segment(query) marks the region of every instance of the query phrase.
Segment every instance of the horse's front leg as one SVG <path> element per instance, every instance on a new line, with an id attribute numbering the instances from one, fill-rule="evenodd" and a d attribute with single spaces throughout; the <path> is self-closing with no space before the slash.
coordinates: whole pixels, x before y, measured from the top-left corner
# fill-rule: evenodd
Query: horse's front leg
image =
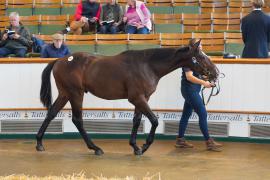
<path id="1" fill-rule="evenodd" d="M 158 125 L 158 119 L 152 111 L 149 106 L 147 102 L 149 100 L 143 95 L 139 95 L 141 96 L 132 96 L 135 98 L 129 98 L 129 101 L 135 105 L 136 109 L 137 109 L 143 113 L 150 121 L 152 126 L 149 134 L 147 137 L 146 142 L 142 147 L 142 153 L 144 153 L 150 146 L 153 143 L 156 129 Z"/>
<path id="2" fill-rule="evenodd" d="M 142 153 L 141 149 L 137 146 L 136 141 L 137 132 L 140 125 L 141 120 L 142 116 L 142 113 L 136 108 L 135 108 L 133 120 L 133 126 L 131 135 L 129 143 L 133 148 L 134 150 L 134 154 L 137 155 L 141 155 Z"/>

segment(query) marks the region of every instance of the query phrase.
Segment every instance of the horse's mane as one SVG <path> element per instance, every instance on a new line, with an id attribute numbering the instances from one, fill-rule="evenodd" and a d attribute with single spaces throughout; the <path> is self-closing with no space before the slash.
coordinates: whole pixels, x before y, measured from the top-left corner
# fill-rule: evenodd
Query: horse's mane
<path id="1" fill-rule="evenodd" d="M 184 47 L 178 48 L 155 48 L 140 50 L 128 50 L 120 54 L 127 56 L 129 56 L 129 58 L 141 60 L 150 60 L 159 61 L 166 59 L 170 59 L 174 57 L 176 52 L 187 52 L 189 49 L 188 45 Z"/>

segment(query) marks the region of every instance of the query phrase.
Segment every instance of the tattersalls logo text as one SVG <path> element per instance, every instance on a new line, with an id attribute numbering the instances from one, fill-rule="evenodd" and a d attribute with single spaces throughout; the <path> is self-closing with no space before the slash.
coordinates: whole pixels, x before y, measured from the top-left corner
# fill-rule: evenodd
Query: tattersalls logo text
<path id="1" fill-rule="evenodd" d="M 0 119 L 14 119 L 21 118 L 21 113 L 17 111 L 6 111 L 8 112 L 4 111 L 2 112 L 0 112 Z"/>
<path id="2" fill-rule="evenodd" d="M 104 118 L 106 119 L 111 118 L 111 113 L 110 113 L 106 111 L 83 111 L 82 116 L 83 118 L 88 119 L 97 119 Z"/>

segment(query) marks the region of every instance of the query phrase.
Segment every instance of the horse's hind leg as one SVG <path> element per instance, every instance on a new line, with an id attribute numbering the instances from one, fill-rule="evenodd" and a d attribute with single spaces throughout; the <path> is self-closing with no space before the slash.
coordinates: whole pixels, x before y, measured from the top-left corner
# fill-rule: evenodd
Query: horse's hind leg
<path id="1" fill-rule="evenodd" d="M 42 144 L 42 139 L 46 130 L 48 126 L 51 121 L 52 120 L 56 117 L 57 113 L 64 107 L 68 100 L 67 97 L 62 96 L 58 96 L 58 97 L 54 103 L 48 110 L 47 115 L 42 125 L 39 130 L 37 135 L 36 136 L 37 141 L 36 150 L 39 151 L 43 151 L 45 150 Z"/>
<path id="2" fill-rule="evenodd" d="M 141 151 L 142 151 L 143 154 L 150 146 L 153 143 L 156 129 L 158 125 L 158 120 L 157 118 L 150 108 L 147 102 L 148 100 L 149 99 L 142 95 L 138 96 L 133 96 L 133 99 L 131 96 L 129 99 L 130 102 L 135 105 L 136 109 L 137 109 L 140 111 L 150 120 L 152 127 L 151 127 L 149 135 L 147 137 L 146 142 L 143 146 Z"/>
<path id="3" fill-rule="evenodd" d="M 142 115 L 142 113 L 136 108 L 135 108 L 133 120 L 133 126 L 131 135 L 129 144 L 133 147 L 134 151 L 134 154 L 137 155 L 141 155 L 142 153 L 142 152 L 138 146 L 137 147 L 136 140 L 137 132 L 141 121 Z"/>
<path id="4" fill-rule="evenodd" d="M 96 155 L 100 155 L 104 154 L 103 150 L 94 144 L 88 136 L 83 126 L 82 113 L 82 106 L 83 96 L 83 92 L 76 95 L 73 95 L 71 100 L 70 101 L 72 108 L 72 121 L 77 128 L 84 140 L 87 145 L 88 148 L 94 150 Z"/>

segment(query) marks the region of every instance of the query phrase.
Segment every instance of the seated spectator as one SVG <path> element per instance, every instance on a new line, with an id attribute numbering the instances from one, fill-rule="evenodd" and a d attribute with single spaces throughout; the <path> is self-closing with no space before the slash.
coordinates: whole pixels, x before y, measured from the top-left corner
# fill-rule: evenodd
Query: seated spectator
<path id="1" fill-rule="evenodd" d="M 83 0 L 78 4 L 75 14 L 75 18 L 76 20 L 71 22 L 70 24 L 70 28 L 67 28 L 61 32 L 66 33 L 69 31 L 74 34 L 79 35 L 80 35 L 85 32 L 95 32 L 96 28 L 98 22 L 100 17 L 101 7 L 100 3 L 97 3 L 96 0 L 87 0 L 83 1 Z"/>
<path id="2" fill-rule="evenodd" d="M 10 26 L 3 32 L 2 33 L 0 44 L 0 57 L 5 57 L 11 54 L 15 54 L 16 57 L 25 57 L 25 56 L 27 52 L 28 48 L 30 48 L 32 43 L 31 38 L 31 36 L 29 30 L 23 26 L 20 22 L 20 18 L 18 13 L 16 12 L 11 12 L 9 16 Z"/>
<path id="3" fill-rule="evenodd" d="M 151 20 L 151 16 L 150 12 L 147 8 L 143 2 L 136 0 L 127 0 L 127 4 L 126 9 L 123 20 L 124 23 L 127 23 L 126 28 L 126 33 L 133 34 L 149 34 L 150 30 L 151 32 L 152 25 Z"/>
<path id="4" fill-rule="evenodd" d="M 122 7 L 115 2 L 115 0 L 107 0 L 105 5 L 102 6 L 102 8 L 100 18 L 100 33 L 105 34 L 109 33 L 114 34 L 115 34 L 120 31 L 120 25 L 122 24 L 123 12 Z"/>
<path id="5" fill-rule="evenodd" d="M 64 43 L 63 45 L 63 35 L 58 33 L 57 33 L 53 35 L 52 34 L 53 42 L 54 43 L 48 44 L 44 46 L 43 47 L 41 51 L 41 57 L 44 58 L 60 58 L 70 54 L 70 52 L 68 48 Z"/>

